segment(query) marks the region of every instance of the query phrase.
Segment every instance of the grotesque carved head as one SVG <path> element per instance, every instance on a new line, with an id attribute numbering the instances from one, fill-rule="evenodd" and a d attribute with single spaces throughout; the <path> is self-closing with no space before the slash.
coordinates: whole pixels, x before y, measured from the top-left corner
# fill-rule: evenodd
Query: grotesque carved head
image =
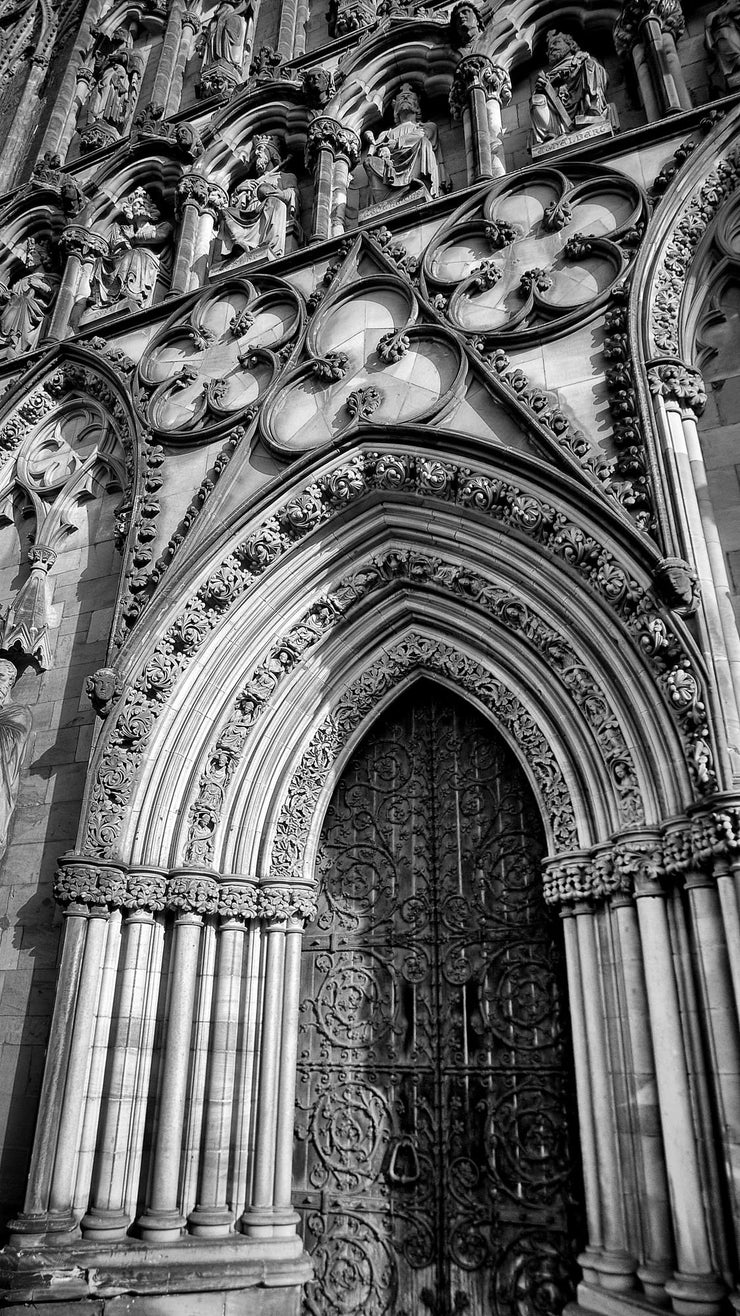
<path id="1" fill-rule="evenodd" d="M 398 124 L 411 119 L 417 121 L 421 121 L 421 108 L 418 96 L 409 83 L 404 83 L 392 103 L 394 122 Z"/>
<path id="2" fill-rule="evenodd" d="M 452 47 L 459 49 L 471 44 L 483 29 L 483 23 L 477 8 L 468 0 L 459 0 L 450 13 L 450 35 Z"/>
<path id="3" fill-rule="evenodd" d="M 303 90 L 307 101 L 312 108 L 322 108 L 334 94 L 335 90 L 333 74 L 327 70 L 320 68 L 305 70 L 303 77 Z"/>

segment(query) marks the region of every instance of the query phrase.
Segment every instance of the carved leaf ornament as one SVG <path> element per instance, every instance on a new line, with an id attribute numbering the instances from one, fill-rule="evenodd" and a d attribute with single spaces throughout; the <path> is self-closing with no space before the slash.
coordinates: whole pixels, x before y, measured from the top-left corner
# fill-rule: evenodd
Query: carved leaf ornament
<path id="1" fill-rule="evenodd" d="M 440 296 L 448 299 L 447 315 L 453 327 L 471 335 L 489 334 L 503 342 L 529 341 L 549 324 L 560 334 L 602 303 L 629 266 L 635 236 L 647 211 L 643 190 L 624 176 L 575 166 L 569 176 L 553 168 L 529 170 L 514 179 L 500 181 L 483 197 L 465 203 L 428 247 L 422 266 L 422 289 L 431 302 Z M 625 238 L 627 251 L 618 244 Z"/>
<path id="2" fill-rule="evenodd" d="M 306 333 L 306 361 L 283 378 L 280 390 L 269 398 L 262 413 L 263 430 L 268 443 L 282 454 L 296 454 L 331 442 L 360 422 L 378 426 L 437 420 L 460 393 L 468 369 L 464 352 L 452 334 L 443 328 L 420 323 L 418 302 L 408 283 L 389 274 L 367 277 L 357 282 L 346 281 L 322 302 Z"/>
<path id="3" fill-rule="evenodd" d="M 172 442 L 199 442 L 210 432 L 214 434 L 246 418 L 264 396 L 283 364 L 279 353 L 293 342 L 303 321 L 302 300 L 285 284 L 268 279 L 253 282 L 239 279 L 225 283 L 198 299 L 184 319 L 180 313 L 168 321 L 146 350 L 137 373 L 138 404 L 153 429 Z"/>

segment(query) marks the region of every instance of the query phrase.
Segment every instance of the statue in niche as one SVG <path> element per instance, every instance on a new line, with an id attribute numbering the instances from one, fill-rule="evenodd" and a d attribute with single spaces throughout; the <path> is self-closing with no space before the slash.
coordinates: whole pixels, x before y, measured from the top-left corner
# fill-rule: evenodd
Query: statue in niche
<path id="1" fill-rule="evenodd" d="M 135 309 L 144 309 L 151 304 L 156 283 L 163 271 L 163 250 L 172 237 L 172 225 L 162 219 L 158 209 L 144 188 L 137 188 L 124 202 L 107 236 L 109 252 L 98 259 L 90 283 L 90 304 L 97 308 L 104 308 L 128 300 Z"/>
<path id="2" fill-rule="evenodd" d="M 204 54 L 200 87 L 201 94 L 210 95 L 233 91 L 242 80 L 246 53 L 247 35 L 247 20 L 240 11 L 240 6 L 228 0 L 220 0 L 201 38 L 200 47 Z"/>
<path id="3" fill-rule="evenodd" d="M 9 287 L 0 282 L 0 344 L 20 353 L 25 353 L 35 347 L 41 325 L 48 311 L 60 284 L 60 277 L 53 269 L 53 261 L 50 244 L 42 239 L 29 238 L 23 259 L 25 272 L 11 282 Z"/>
<path id="4" fill-rule="evenodd" d="M 728 0 L 723 4 L 709 13 L 705 21 L 705 43 L 726 88 L 732 90 L 740 86 L 740 0 Z"/>
<path id="5" fill-rule="evenodd" d="M 81 110 L 80 121 L 82 144 L 91 150 L 104 143 L 107 138 L 98 139 L 101 134 L 95 132 L 95 125 L 105 125 L 116 134 L 122 133 L 137 95 L 141 73 L 141 65 L 134 53 L 132 32 L 124 27 L 119 27 L 110 38 L 102 38 L 102 43 L 109 48 L 96 62 L 95 77 L 89 96 Z"/>
<path id="6" fill-rule="evenodd" d="M 392 199 L 400 199 L 404 192 L 412 193 L 417 188 L 421 196 L 435 197 L 449 186 L 439 146 L 436 123 L 423 121 L 419 98 L 410 84 L 404 83 L 392 103 L 394 127 L 380 134 L 376 141 L 373 132 L 364 133 L 364 140 L 370 144 L 364 163 L 368 186 L 366 206 Z"/>
<path id="7" fill-rule="evenodd" d="M 581 49 L 572 37 L 556 30 L 550 30 L 546 40 L 547 68 L 539 73 L 530 104 L 530 114 L 533 143 L 544 143 L 599 121 L 608 121 L 610 112 L 606 97 L 607 75 L 603 66 L 592 56 Z"/>
<path id="8" fill-rule="evenodd" d="M 0 659 L 0 858 L 6 851 L 10 823 L 16 805 L 19 787 L 21 762 L 32 729 L 32 714 L 26 706 L 7 703 L 17 674 L 14 664 L 4 658 Z"/>
<path id="9" fill-rule="evenodd" d="M 249 174 L 230 195 L 230 203 L 223 215 L 224 233 L 222 251 L 229 264 L 241 263 L 247 255 L 258 251 L 271 261 L 285 253 L 288 222 L 295 213 L 298 205 L 297 179 L 295 175 L 284 171 L 275 139 L 267 135 L 256 135 L 243 158 L 249 167 Z"/>
<path id="10" fill-rule="evenodd" d="M 450 45 L 457 50 L 465 50 L 471 48 L 478 38 L 483 30 L 483 22 L 477 8 L 467 0 L 461 0 L 452 9 L 449 22 L 450 28 Z"/>

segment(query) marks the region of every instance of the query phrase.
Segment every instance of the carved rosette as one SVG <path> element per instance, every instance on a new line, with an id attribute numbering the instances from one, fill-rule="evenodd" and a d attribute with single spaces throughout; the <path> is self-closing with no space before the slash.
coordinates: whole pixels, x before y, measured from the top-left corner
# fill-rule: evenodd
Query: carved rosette
<path id="1" fill-rule="evenodd" d="M 511 80 L 507 70 L 493 61 L 487 55 L 473 54 L 464 58 L 457 67 L 449 98 L 450 111 L 453 119 L 460 119 L 473 91 L 482 91 L 488 99 L 496 99 L 503 108 L 510 103 L 512 94 Z"/>
<path id="2" fill-rule="evenodd" d="M 347 160 L 351 169 L 355 168 L 360 158 L 360 139 L 354 131 L 345 127 L 334 119 L 322 116 L 313 120 L 309 125 L 305 153 L 306 167 L 314 171 L 322 151 L 329 150 L 335 159 L 341 155 Z"/>
<path id="3" fill-rule="evenodd" d="M 685 30 L 685 20 L 679 0 L 627 0 L 618 17 L 613 30 L 614 41 L 617 52 L 623 58 L 631 54 L 634 47 L 641 39 L 641 31 L 643 23 L 651 19 L 659 23 L 662 32 L 670 34 L 677 42 Z"/>

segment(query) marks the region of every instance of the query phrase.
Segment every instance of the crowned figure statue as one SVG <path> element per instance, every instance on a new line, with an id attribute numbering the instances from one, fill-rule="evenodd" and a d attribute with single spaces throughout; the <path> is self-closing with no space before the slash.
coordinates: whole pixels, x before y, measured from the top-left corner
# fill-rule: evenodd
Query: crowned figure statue
<path id="1" fill-rule="evenodd" d="M 296 212 L 298 204 L 298 184 L 295 174 L 283 170 L 278 147 L 274 137 L 261 134 L 254 137 L 247 152 L 242 157 L 248 166 L 249 175 L 239 183 L 230 196 L 230 203 L 223 216 L 222 254 L 231 263 L 240 263 L 247 254 L 259 251 L 270 261 L 285 254 L 288 223 Z"/>
<path id="2" fill-rule="evenodd" d="M 435 197 L 446 188 L 447 178 L 439 146 L 437 128 L 435 122 L 422 120 L 422 113 L 418 95 L 409 83 L 404 83 L 392 103 L 394 126 L 376 137 L 369 131 L 363 136 L 370 146 L 364 164 L 368 187 L 366 202 L 367 206 L 391 199 L 400 199 L 403 194 L 418 190 L 422 196 Z"/>

